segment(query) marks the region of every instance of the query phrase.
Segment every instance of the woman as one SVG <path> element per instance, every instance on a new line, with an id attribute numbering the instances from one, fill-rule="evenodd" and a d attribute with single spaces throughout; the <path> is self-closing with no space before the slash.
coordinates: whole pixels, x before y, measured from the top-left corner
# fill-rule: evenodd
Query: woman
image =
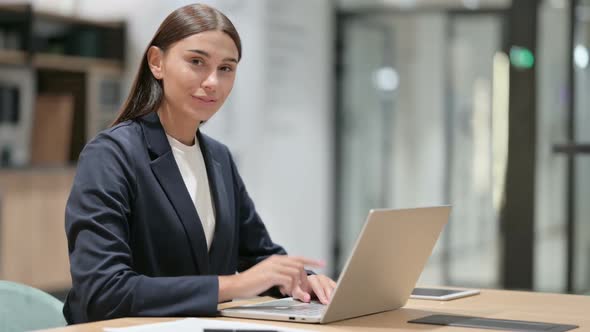
<path id="1" fill-rule="evenodd" d="M 283 248 L 272 242 L 247 192 L 229 151 L 224 145 L 201 133 L 198 128 L 218 111 L 232 89 L 241 53 L 240 37 L 229 19 L 212 7 L 196 4 L 183 7 L 170 14 L 159 28 L 145 53 L 129 96 L 112 128 L 102 132 L 86 146 L 80 156 L 76 176 L 66 209 L 66 225 L 73 286 L 64 305 L 64 315 L 70 324 L 128 316 L 206 316 L 215 314 L 218 303 L 238 297 L 248 297 L 274 290 L 308 302 L 313 295 L 328 304 L 335 282 L 325 276 L 305 273 L 304 266 L 322 266 L 320 262 L 300 257 L 287 256 Z"/>

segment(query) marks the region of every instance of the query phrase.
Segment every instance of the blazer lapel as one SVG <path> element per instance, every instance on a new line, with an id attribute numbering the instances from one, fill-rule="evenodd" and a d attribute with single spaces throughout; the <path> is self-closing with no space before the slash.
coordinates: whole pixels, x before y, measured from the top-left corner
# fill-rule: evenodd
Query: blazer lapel
<path id="1" fill-rule="evenodd" d="M 147 144 L 150 151 L 152 160 L 150 164 L 152 170 L 170 201 L 184 228 L 192 250 L 193 257 L 201 274 L 209 274 L 209 260 L 205 235 L 202 226 L 202 224 L 192 201 L 183 180 L 166 137 L 165 132 L 156 113 L 150 113 L 142 118 L 142 127 Z"/>
<path id="2" fill-rule="evenodd" d="M 235 224 L 230 213 L 230 209 L 229 202 L 233 202 L 227 194 L 222 166 L 216 159 L 211 150 L 208 137 L 200 133 L 200 130 L 197 134 L 206 165 L 210 189 L 214 206 L 216 223 L 214 237 L 209 252 L 210 272 L 221 273 L 226 270 L 224 267 L 230 261 L 226 255 L 231 252 L 234 241 L 234 230 Z"/>

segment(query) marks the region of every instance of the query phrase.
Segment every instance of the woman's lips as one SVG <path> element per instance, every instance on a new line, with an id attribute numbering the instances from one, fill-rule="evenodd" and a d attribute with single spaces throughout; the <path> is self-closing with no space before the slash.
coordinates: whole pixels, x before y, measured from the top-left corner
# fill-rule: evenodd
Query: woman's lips
<path id="1" fill-rule="evenodd" d="M 208 105 L 215 104 L 217 100 L 213 98 L 202 96 L 192 96 L 193 98 L 194 99 L 200 102 Z"/>

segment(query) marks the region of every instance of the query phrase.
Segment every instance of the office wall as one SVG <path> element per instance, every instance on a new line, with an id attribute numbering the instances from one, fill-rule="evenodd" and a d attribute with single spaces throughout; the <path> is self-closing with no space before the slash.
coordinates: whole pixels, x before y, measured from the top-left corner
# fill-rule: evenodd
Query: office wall
<path id="1" fill-rule="evenodd" d="M 400 85 L 395 105 L 392 135 L 393 147 L 392 167 L 394 174 L 391 185 L 393 193 L 391 200 L 392 206 L 403 207 L 437 205 L 453 203 L 445 192 L 447 174 L 446 163 L 447 153 L 445 137 L 445 126 L 446 118 L 444 86 L 446 61 L 445 53 L 445 17 L 439 14 L 427 14 L 419 16 L 399 17 L 392 27 L 396 44 L 393 56 L 396 67 L 400 72 Z M 424 284 L 440 284 L 446 282 L 443 277 L 442 251 L 450 249 L 444 247 L 445 242 L 442 236 L 418 282 Z M 448 237 L 448 231 L 443 236 Z"/>
<path id="2" fill-rule="evenodd" d="M 418 283 L 495 287 L 498 281 L 499 225 L 493 208 L 491 167 L 494 159 L 491 149 L 491 89 L 492 59 L 500 44 L 501 22 L 494 16 L 451 16 L 440 13 L 403 14 L 354 16 L 344 21 L 343 98 L 342 124 L 343 175 L 340 182 L 344 189 L 341 198 L 343 216 L 341 240 L 345 258 L 361 228 L 363 216 L 368 209 L 380 206 L 397 208 L 447 204 L 453 204 L 451 218 Z M 379 86 L 374 78 L 385 66 L 399 74 L 389 92 Z"/>
<path id="3" fill-rule="evenodd" d="M 234 91 L 223 108 L 202 130 L 227 144 L 233 152 L 246 185 L 275 241 L 284 245 L 290 253 L 329 260 L 332 235 L 330 229 L 332 221 L 331 183 L 332 157 L 332 93 L 331 88 L 332 66 L 332 5 L 327 1 L 301 0 L 297 1 L 259 0 L 240 1 L 224 0 L 201 1 L 214 6 L 227 14 L 237 27 L 241 35 L 244 49 L 244 57 L 239 67 Z M 99 18 L 122 18 L 128 21 L 126 92 L 135 74 L 141 55 L 160 22 L 174 9 L 190 2 L 186 1 L 124 1 L 104 0 L 99 2 L 84 0 L 78 3 L 78 11 L 83 16 Z"/>
<path id="4" fill-rule="evenodd" d="M 568 8 L 555 8 L 545 1 L 539 9 L 539 31 L 537 51 L 538 56 L 537 69 L 538 73 L 537 88 L 537 113 L 537 151 L 535 221 L 534 287 L 538 290 L 549 292 L 562 292 L 565 288 L 567 272 L 566 232 L 566 157 L 552 152 L 553 144 L 566 141 L 567 102 L 564 95 L 567 84 L 567 71 L 568 45 Z"/>

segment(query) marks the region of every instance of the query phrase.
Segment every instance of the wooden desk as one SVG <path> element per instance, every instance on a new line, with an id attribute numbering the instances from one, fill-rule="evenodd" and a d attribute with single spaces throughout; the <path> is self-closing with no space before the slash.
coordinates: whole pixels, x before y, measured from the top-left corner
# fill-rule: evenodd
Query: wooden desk
<path id="1" fill-rule="evenodd" d="M 371 332 L 420 330 L 453 331 L 475 331 L 475 329 L 443 327 L 431 325 L 408 324 L 406 321 L 436 313 L 469 315 L 496 318 L 535 321 L 579 325 L 580 327 L 573 332 L 590 331 L 590 296 L 570 295 L 492 290 L 483 290 L 480 295 L 461 299 L 443 302 L 424 300 L 410 300 L 405 307 L 398 310 L 341 321 L 325 325 L 287 323 L 252 320 L 240 320 L 245 321 L 318 331 L 367 331 Z M 83 324 L 46 331 L 59 332 L 102 332 L 102 327 L 120 327 L 174 320 L 179 318 L 124 318 L 87 324 Z M 219 306 L 224 307 L 232 306 L 242 302 L 233 302 Z M 239 321 L 237 319 L 221 318 L 214 318 L 219 319 Z"/>

